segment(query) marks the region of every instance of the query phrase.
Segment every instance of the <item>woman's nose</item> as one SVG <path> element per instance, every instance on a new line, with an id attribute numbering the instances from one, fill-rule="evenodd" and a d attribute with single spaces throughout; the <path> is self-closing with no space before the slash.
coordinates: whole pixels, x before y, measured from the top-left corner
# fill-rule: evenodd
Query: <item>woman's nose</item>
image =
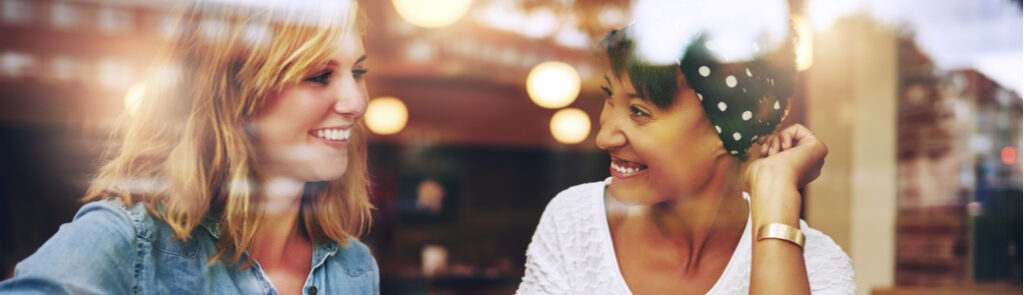
<path id="1" fill-rule="evenodd" d="M 361 117 L 366 111 L 368 98 L 364 88 L 357 80 L 350 76 L 335 84 L 336 89 L 333 92 L 335 102 L 333 107 L 334 111 L 346 117 L 357 118 Z"/>
<path id="2" fill-rule="evenodd" d="M 600 127 L 595 140 L 597 145 L 600 149 L 607 150 L 618 148 L 626 144 L 626 138 L 620 127 L 617 119 L 612 117 L 608 112 L 606 107 L 602 111 L 600 119 Z"/>

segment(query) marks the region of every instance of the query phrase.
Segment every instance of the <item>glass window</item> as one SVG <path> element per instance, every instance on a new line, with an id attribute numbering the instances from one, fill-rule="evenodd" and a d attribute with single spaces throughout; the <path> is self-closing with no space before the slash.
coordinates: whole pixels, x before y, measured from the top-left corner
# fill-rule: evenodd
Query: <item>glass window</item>
<path id="1" fill-rule="evenodd" d="M 54 2 L 51 7 L 51 22 L 54 27 L 63 29 L 76 27 L 76 26 L 80 25 L 81 21 L 80 15 L 81 7 L 74 4 L 62 2 Z"/>
<path id="2" fill-rule="evenodd" d="M 33 9 L 32 2 L 20 0 L 3 0 L 2 8 L 3 12 L 2 13 L 3 21 L 7 23 L 22 24 L 28 23 L 32 21 Z"/>
<path id="3" fill-rule="evenodd" d="M 5 76 L 12 77 L 26 77 L 31 75 L 36 63 L 35 57 L 26 53 L 16 52 L 4 52 L 0 57 L 0 73 Z"/>
<path id="4" fill-rule="evenodd" d="M 159 17 L 157 24 L 157 30 L 162 37 L 170 39 L 174 37 L 177 32 L 178 22 L 177 18 L 171 14 L 164 14 Z"/>
<path id="5" fill-rule="evenodd" d="M 131 12 L 120 8 L 110 7 L 102 7 L 97 11 L 98 15 L 98 24 L 101 31 L 105 33 L 122 33 L 128 31 L 131 26 L 132 18 Z"/>
<path id="6" fill-rule="evenodd" d="M 63 56 L 57 56 L 51 62 L 51 74 L 52 78 L 58 81 L 70 81 L 76 79 L 79 66 L 78 62 L 71 58 Z"/>
<path id="7" fill-rule="evenodd" d="M 114 88 L 125 87 L 132 82 L 131 80 L 133 75 L 131 67 L 126 63 L 114 60 L 105 60 L 99 63 L 99 81 L 101 85 L 110 88 Z"/>

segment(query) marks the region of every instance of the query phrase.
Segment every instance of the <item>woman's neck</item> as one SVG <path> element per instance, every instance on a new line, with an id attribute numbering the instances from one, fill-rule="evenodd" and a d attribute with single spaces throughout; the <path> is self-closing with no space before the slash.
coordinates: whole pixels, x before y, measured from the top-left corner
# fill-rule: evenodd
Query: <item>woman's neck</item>
<path id="1" fill-rule="evenodd" d="M 308 239 L 301 234 L 298 220 L 305 183 L 291 179 L 278 177 L 268 179 L 263 186 L 264 194 L 262 208 L 263 212 L 260 222 L 260 228 L 256 238 L 256 246 L 253 253 L 258 261 L 262 264 L 276 264 L 286 257 L 288 250 L 297 246 L 308 246 Z"/>
<path id="2" fill-rule="evenodd" d="M 668 201 L 652 205 L 628 209 L 622 219 L 621 225 L 640 232 L 644 236 L 647 243 L 657 243 L 676 250 L 677 258 L 689 267 L 697 266 L 706 251 L 716 249 L 732 249 L 742 234 L 749 213 L 747 203 L 742 197 L 742 186 L 738 165 L 733 161 L 726 160 L 720 162 L 713 176 L 702 188 L 691 194 L 678 196 Z"/>

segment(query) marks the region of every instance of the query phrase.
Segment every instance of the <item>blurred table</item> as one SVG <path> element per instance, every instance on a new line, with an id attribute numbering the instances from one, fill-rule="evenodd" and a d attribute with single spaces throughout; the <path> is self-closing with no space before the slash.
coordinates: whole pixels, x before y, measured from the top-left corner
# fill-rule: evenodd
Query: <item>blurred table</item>
<path id="1" fill-rule="evenodd" d="M 966 294 L 989 295 L 995 295 L 1012 294 L 1017 295 L 1022 294 L 1022 285 L 986 283 L 984 284 L 974 284 L 947 286 L 925 287 L 899 287 L 884 289 L 877 289 L 872 291 L 872 295 L 922 295 L 926 294 L 931 295 L 957 295 Z"/>
<path id="2" fill-rule="evenodd" d="M 520 281 L 520 277 L 497 277 L 477 276 L 447 275 L 431 277 L 417 277 L 382 275 L 381 280 L 381 294 L 415 294 L 458 295 L 466 294 L 479 295 L 501 294 L 505 295 L 514 293 Z"/>

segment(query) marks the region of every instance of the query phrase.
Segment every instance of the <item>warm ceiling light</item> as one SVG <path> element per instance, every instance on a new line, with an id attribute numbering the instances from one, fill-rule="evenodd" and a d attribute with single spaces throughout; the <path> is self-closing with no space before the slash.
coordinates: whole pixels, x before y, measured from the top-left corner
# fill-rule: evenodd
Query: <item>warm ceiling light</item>
<path id="1" fill-rule="evenodd" d="M 459 20 L 468 10 L 472 0 L 391 0 L 398 14 L 406 21 L 414 25 L 427 28 L 434 28 L 447 26 Z"/>
<path id="2" fill-rule="evenodd" d="M 572 103 L 578 96 L 580 89 L 580 77 L 574 68 L 570 65 L 566 63 L 557 61 L 548 61 L 535 66 L 530 72 L 527 78 L 526 85 L 528 94 L 533 102 L 542 107 L 553 109 L 564 107 Z"/>
<path id="3" fill-rule="evenodd" d="M 365 116 L 367 126 L 372 132 L 382 135 L 388 135 L 400 132 L 406 125 L 408 118 L 408 111 L 404 103 L 400 100 L 394 97 L 382 97 L 370 100 Z"/>
<path id="4" fill-rule="evenodd" d="M 803 71 L 809 69 L 813 64 L 813 40 L 814 30 L 810 22 L 805 17 L 797 15 L 791 16 L 791 18 L 798 36 L 798 42 L 795 50 L 797 71 Z"/>
<path id="5" fill-rule="evenodd" d="M 579 109 L 573 108 L 568 108 L 557 111 L 551 119 L 550 127 L 552 134 L 557 141 L 566 144 L 575 144 L 581 142 L 586 139 L 589 134 L 591 126 L 590 120 L 586 113 Z"/>

